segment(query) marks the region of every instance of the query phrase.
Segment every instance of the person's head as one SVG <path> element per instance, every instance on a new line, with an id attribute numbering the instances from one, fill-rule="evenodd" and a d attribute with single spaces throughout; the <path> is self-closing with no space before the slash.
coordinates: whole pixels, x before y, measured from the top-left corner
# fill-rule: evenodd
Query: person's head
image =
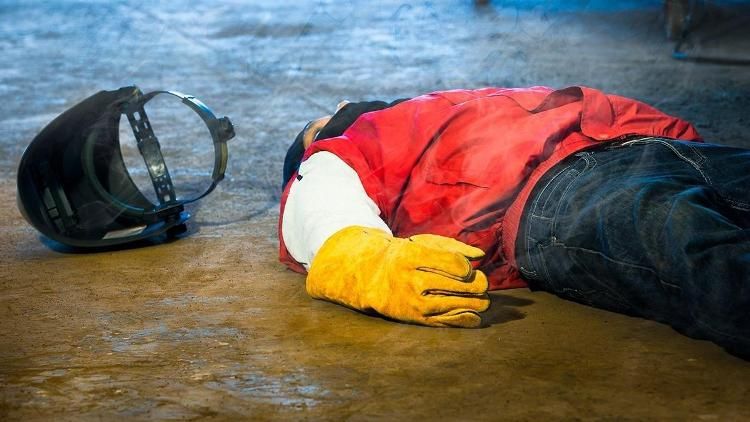
<path id="1" fill-rule="evenodd" d="M 286 185 L 291 177 L 298 169 L 305 151 L 317 138 L 318 135 L 330 120 L 333 116 L 329 115 L 308 122 L 299 133 L 287 151 L 284 162 L 282 188 Z M 336 110 L 337 112 L 346 105 L 349 101 L 342 101 L 337 106 Z"/>
<path id="2" fill-rule="evenodd" d="M 308 122 L 305 126 L 299 133 L 289 148 L 285 156 L 283 172 L 282 189 L 285 187 L 291 177 L 298 169 L 305 151 L 312 143 L 320 131 L 330 119 L 332 116 L 327 116 Z"/>

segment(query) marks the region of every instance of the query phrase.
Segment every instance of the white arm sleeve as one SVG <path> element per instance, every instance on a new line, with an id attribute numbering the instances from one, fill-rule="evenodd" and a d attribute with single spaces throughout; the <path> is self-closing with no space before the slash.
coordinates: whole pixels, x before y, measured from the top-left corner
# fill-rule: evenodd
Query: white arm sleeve
<path id="1" fill-rule="evenodd" d="M 322 151 L 314 154 L 301 164 L 297 179 L 293 181 L 287 198 L 282 221 L 282 237 L 287 249 L 293 258 L 308 270 L 318 250 L 329 237 L 343 228 L 354 225 L 376 228 L 391 233 L 390 229 L 380 217 L 380 211 L 375 203 L 366 193 L 356 172 L 338 157 L 330 152 Z"/>

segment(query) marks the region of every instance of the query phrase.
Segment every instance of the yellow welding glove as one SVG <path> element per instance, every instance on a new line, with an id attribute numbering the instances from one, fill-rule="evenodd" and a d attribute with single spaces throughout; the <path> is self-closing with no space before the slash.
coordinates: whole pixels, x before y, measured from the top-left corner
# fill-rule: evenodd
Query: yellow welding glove
<path id="1" fill-rule="evenodd" d="M 481 324 L 480 314 L 490 306 L 487 277 L 480 271 L 474 270 L 469 261 L 480 259 L 484 254 L 482 250 L 450 238 L 434 235 L 416 235 L 409 238 L 398 238 L 378 229 L 350 226 L 339 231 L 330 237 L 319 250 L 312 263 L 306 281 L 306 289 L 310 296 L 344 305 L 368 313 L 375 312 L 396 320 L 430 326 L 477 327 Z"/>

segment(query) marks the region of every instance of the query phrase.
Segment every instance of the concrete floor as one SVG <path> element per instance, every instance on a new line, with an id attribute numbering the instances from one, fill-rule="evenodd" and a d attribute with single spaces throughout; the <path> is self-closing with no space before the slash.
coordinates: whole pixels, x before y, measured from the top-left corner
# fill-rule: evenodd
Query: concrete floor
<path id="1" fill-rule="evenodd" d="M 750 420 L 750 363 L 733 357 L 711 343 L 689 339 L 660 324 L 600 311 L 525 290 L 494 293 L 487 328 L 476 330 L 434 329 L 394 323 L 307 298 L 301 277 L 276 262 L 279 176 L 286 146 L 305 122 L 331 110 L 339 100 L 387 99 L 458 87 L 582 84 L 640 99 L 694 122 L 708 140 L 749 148 L 750 72 L 748 68 L 673 61 L 659 16 L 660 1 L 497 1 L 475 8 L 469 0 L 348 2 L 301 0 L 293 2 L 172 2 L 154 7 L 154 2 L 28 2 L 0 1 L 0 92 L 4 99 L 0 124 L 0 420 L 186 419 L 479 420 Z M 231 142 L 228 175 L 217 191 L 192 208 L 189 236 L 169 244 L 86 254 L 65 252 L 51 246 L 26 224 L 14 206 L 16 165 L 26 144 L 55 115 L 94 92 L 135 83 L 145 90 L 174 89 L 197 95 L 218 113 L 232 117 L 239 135 Z M 712 2 L 688 49 L 695 54 L 721 56 L 750 54 L 750 6 L 744 1 Z M 186 166 L 185 181 L 204 173 L 208 142 L 179 136 L 166 154 Z M 181 134 L 190 117 L 172 110 L 164 116 L 164 124 Z"/>

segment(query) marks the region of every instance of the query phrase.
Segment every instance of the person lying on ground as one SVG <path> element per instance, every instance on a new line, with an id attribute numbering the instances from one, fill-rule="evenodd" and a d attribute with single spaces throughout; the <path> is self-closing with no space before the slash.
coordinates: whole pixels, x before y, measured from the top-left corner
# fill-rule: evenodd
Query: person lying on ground
<path id="1" fill-rule="evenodd" d="M 595 307 L 663 322 L 690 336 L 711 340 L 745 358 L 750 350 L 750 188 L 750 151 L 703 142 L 692 125 L 636 100 L 577 86 L 558 90 L 542 87 L 442 91 L 390 103 L 380 101 L 340 104 L 336 114 L 308 123 L 289 149 L 285 162 L 279 226 L 280 260 L 294 270 L 306 274 L 306 291 L 313 297 L 404 322 L 443 327 L 479 327 L 490 302 L 487 290 L 527 287 Z"/>

